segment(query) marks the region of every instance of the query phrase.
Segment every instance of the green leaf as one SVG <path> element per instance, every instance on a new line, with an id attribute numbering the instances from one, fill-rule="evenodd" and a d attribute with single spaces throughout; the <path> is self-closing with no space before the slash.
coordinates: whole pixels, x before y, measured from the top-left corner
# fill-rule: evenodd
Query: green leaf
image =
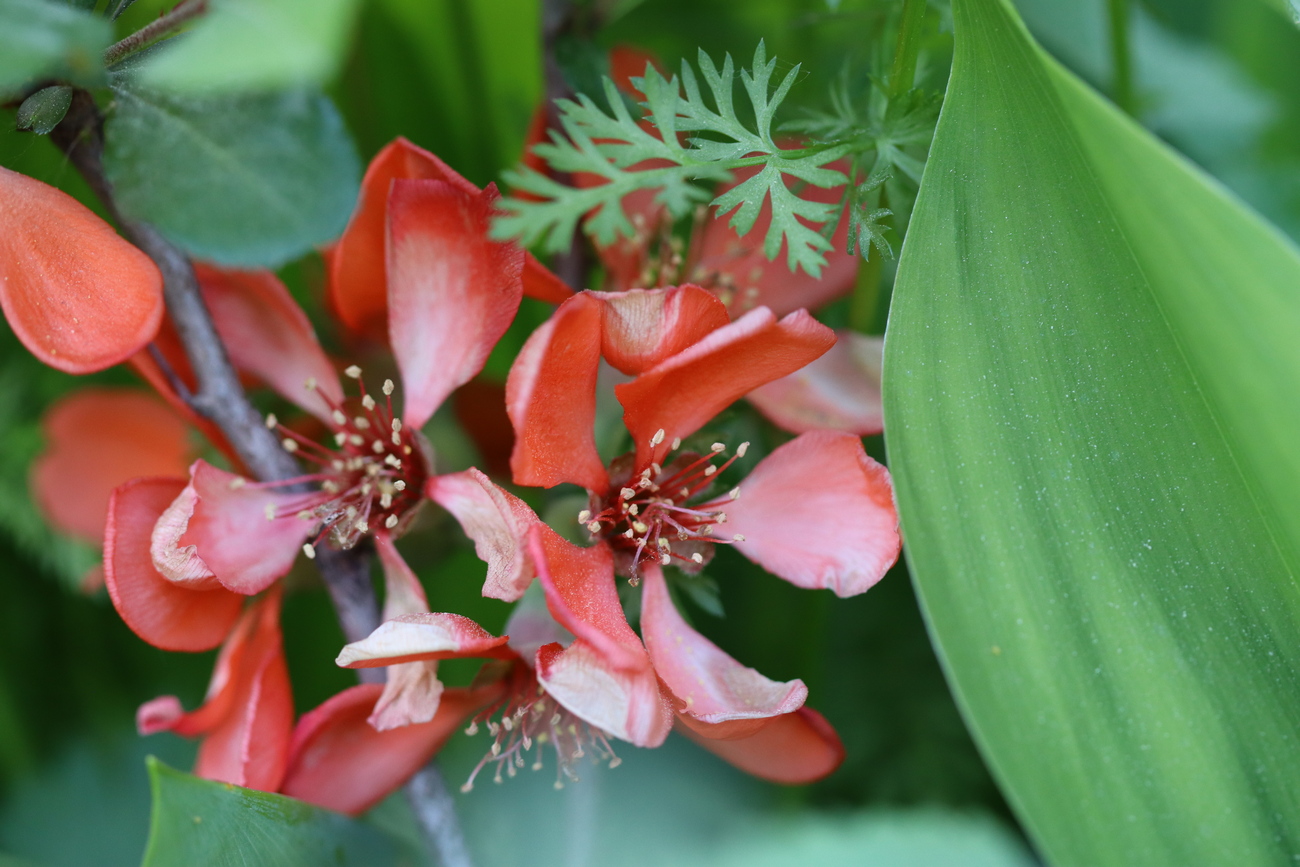
<path id="1" fill-rule="evenodd" d="M 115 83 L 116 105 L 106 125 L 105 170 L 114 186 L 119 207 L 130 216 L 150 222 L 189 253 L 224 265 L 248 267 L 277 266 L 335 238 L 343 229 L 355 203 L 360 169 L 355 151 L 333 103 L 317 92 L 297 91 L 263 95 L 179 97 L 142 87 L 128 79 Z"/>
<path id="2" fill-rule="evenodd" d="M 28 97 L 19 107 L 15 120 L 15 125 L 18 129 L 31 131 L 39 135 L 49 134 L 65 116 L 71 104 L 73 88 L 69 86 L 52 86 L 44 88 Z"/>
<path id="3" fill-rule="evenodd" d="M 143 80 L 149 85 L 179 93 L 209 93 L 278 90 L 326 82 L 335 74 L 346 50 L 358 0 L 220 0 L 186 37 L 172 40 L 143 74 Z"/>
<path id="4" fill-rule="evenodd" d="M 1050 861 L 1073 864 L 1289 864 L 1300 850 L 1300 753 L 1295 744 L 1300 715 L 1300 557 L 1300 400 L 1300 255 L 1280 234 L 1044 55 L 1002 0 L 955 0 L 956 55 L 948 94 L 902 256 L 889 327 L 884 375 L 889 454 L 909 557 L 935 639 L 967 718 L 1011 802 Z"/>
<path id="5" fill-rule="evenodd" d="M 0 0 L 0 94 L 11 91 L 28 81 L 54 77 L 65 78 L 88 85 L 97 84 L 103 76 L 102 54 L 112 38 L 112 27 L 106 20 L 67 5 L 46 0 Z"/>
<path id="6" fill-rule="evenodd" d="M 368 867 L 414 863 L 410 854 L 401 852 L 395 842 L 371 826 L 291 798 L 196 778 L 171 768 L 151 757 L 148 762 L 154 801 L 149 840 L 142 867 L 187 867 L 192 864 L 213 867 L 256 865 L 260 867 L 300 867 L 304 865 L 364 865 Z"/>

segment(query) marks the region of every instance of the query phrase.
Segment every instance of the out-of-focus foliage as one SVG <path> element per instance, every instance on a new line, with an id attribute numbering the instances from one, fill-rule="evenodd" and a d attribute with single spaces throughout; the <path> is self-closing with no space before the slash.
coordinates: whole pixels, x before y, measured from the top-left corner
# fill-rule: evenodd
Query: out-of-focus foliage
<path id="1" fill-rule="evenodd" d="M 69 77 L 82 84 L 96 84 L 103 78 L 102 50 L 110 43 L 111 27 L 108 22 L 71 5 L 53 0 L 0 0 L 0 97 L 26 82 L 49 77 Z"/>

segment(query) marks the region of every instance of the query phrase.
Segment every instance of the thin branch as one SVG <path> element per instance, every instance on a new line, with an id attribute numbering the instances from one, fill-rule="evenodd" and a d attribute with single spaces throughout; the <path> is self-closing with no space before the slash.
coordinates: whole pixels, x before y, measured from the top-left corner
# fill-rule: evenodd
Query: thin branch
<path id="1" fill-rule="evenodd" d="M 291 478 L 301 473 L 296 461 L 284 449 L 246 397 L 202 297 L 192 265 L 187 256 L 146 223 L 127 218 L 117 210 L 111 188 L 102 170 L 102 119 L 89 93 L 77 90 L 67 116 L 51 134 L 51 138 L 83 176 L 127 237 L 155 261 L 163 276 L 166 306 L 194 370 L 198 387 L 188 399 L 195 410 L 216 423 L 250 471 L 262 481 Z M 348 642 L 362 639 L 379 625 L 379 610 L 370 579 L 370 552 L 362 546 L 345 551 L 321 545 L 316 560 Z M 407 796 L 430 844 L 445 867 L 471 867 L 471 861 L 456 816 L 454 804 L 436 766 L 431 762 L 407 784 Z M 385 670 L 376 668 L 359 672 L 362 681 L 383 681 Z"/>
<path id="2" fill-rule="evenodd" d="M 110 66 L 132 53 L 145 47 L 152 42 L 177 30 L 185 24 L 206 12 L 208 0 L 183 0 L 173 10 L 107 48 L 104 53 L 103 61 L 106 66 Z"/>

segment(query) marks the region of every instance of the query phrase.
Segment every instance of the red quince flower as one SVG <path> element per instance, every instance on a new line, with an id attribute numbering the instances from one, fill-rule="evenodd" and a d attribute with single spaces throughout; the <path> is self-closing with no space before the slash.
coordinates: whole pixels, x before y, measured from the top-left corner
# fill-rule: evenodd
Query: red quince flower
<path id="1" fill-rule="evenodd" d="M 391 251 L 386 252 L 385 239 L 389 224 L 393 189 L 403 181 L 416 180 L 436 182 L 468 199 L 478 198 L 483 192 L 433 154 L 400 137 L 383 149 L 371 162 L 363 179 L 358 205 L 347 228 L 336 244 L 325 252 L 330 271 L 329 296 L 333 309 L 341 323 L 355 334 L 381 342 L 389 338 L 392 318 L 388 310 L 391 294 L 388 288 Z M 543 300 L 559 303 L 571 294 L 571 290 L 530 254 L 523 253 L 523 293 Z"/>
<path id="2" fill-rule="evenodd" d="M 222 647 L 204 705 L 186 714 L 176 696 L 163 696 L 140 706 L 136 723 L 142 735 L 168 730 L 187 737 L 203 737 L 194 769 L 195 775 L 260 790 L 278 792 L 351 815 L 364 812 L 400 785 L 429 760 L 468 715 L 497 696 L 497 688 L 451 689 L 443 694 L 441 711 L 430 719 L 392 731 L 378 731 L 365 721 L 384 687 L 379 684 L 364 684 L 341 692 L 294 723 L 292 698 L 279 623 L 281 589 L 276 587 L 245 609 Z"/>
<path id="3" fill-rule="evenodd" d="M 0 167 L 0 307 L 19 340 L 41 361 L 67 373 L 82 374 L 104 369 L 130 357 L 151 340 L 159 327 L 163 314 L 162 277 L 155 265 L 144 253 L 120 237 L 106 222 L 64 192 L 12 171 Z"/>

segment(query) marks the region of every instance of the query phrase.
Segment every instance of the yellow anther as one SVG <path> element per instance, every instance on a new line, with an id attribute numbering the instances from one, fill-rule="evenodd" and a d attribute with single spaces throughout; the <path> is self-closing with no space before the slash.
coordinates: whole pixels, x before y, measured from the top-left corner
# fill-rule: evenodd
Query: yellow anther
<path id="1" fill-rule="evenodd" d="M 396 515 L 390 515 L 385 521 L 385 526 L 387 529 L 391 529 L 395 527 L 398 523 L 398 519 Z"/>
<path id="2" fill-rule="evenodd" d="M 274 413 L 271 413 L 266 416 L 265 422 L 267 429 L 274 429 L 278 424 L 278 419 Z"/>
<path id="3" fill-rule="evenodd" d="M 310 377 L 305 380 L 304 384 L 304 388 L 309 391 L 313 391 L 317 389 L 318 385 L 317 381 L 314 377 Z"/>
<path id="4" fill-rule="evenodd" d="M 270 503 L 266 503 L 264 506 L 264 514 L 267 521 L 274 521 L 276 517 L 276 510 L 274 504 Z"/>
<path id="5" fill-rule="evenodd" d="M 594 534 L 599 532 L 601 528 L 600 523 L 596 521 L 592 521 L 586 524 L 588 531 Z"/>
<path id="6" fill-rule="evenodd" d="M 393 484 L 394 489 L 400 492 L 406 490 L 406 481 L 398 479 Z"/>
<path id="7" fill-rule="evenodd" d="M 348 434 L 341 431 L 334 434 L 334 440 L 337 446 L 341 447 L 348 441 Z"/>
<path id="8" fill-rule="evenodd" d="M 373 410 L 377 404 L 371 395 L 367 394 L 362 397 L 361 403 L 366 410 Z"/>
<path id="9" fill-rule="evenodd" d="M 391 422 L 391 428 L 393 432 L 400 432 L 402 428 L 402 422 L 398 419 L 394 418 Z"/>
<path id="10" fill-rule="evenodd" d="M 663 442 L 665 437 L 665 430 L 661 428 L 653 436 L 650 441 L 650 446 L 657 446 Z"/>
<path id="11" fill-rule="evenodd" d="M 395 389 L 395 385 L 391 379 L 386 379 L 383 384 L 382 390 L 385 395 L 391 395 Z"/>
<path id="12" fill-rule="evenodd" d="M 298 443 L 291 438 L 286 437 L 282 441 L 282 446 L 286 452 L 293 453 L 298 450 Z"/>
<path id="13" fill-rule="evenodd" d="M 734 534 L 732 538 L 736 542 L 744 542 L 746 537 L 742 534 Z"/>
<path id="14" fill-rule="evenodd" d="M 583 509 L 578 514 L 578 522 L 585 524 L 591 520 L 592 512 L 588 509 Z"/>
<path id="15" fill-rule="evenodd" d="M 675 451 L 681 447 L 682 440 L 679 436 L 673 439 L 671 446 L 671 450 Z"/>
<path id="16" fill-rule="evenodd" d="M 336 409 L 332 411 L 332 418 L 335 423 L 339 425 L 345 425 L 347 422 L 347 416 L 340 410 Z"/>
<path id="17" fill-rule="evenodd" d="M 315 549 L 310 543 L 305 543 L 302 547 L 303 554 L 309 559 L 315 559 L 316 553 Z"/>
<path id="18" fill-rule="evenodd" d="M 627 487 L 623 487 L 620 491 L 620 497 L 625 500 L 630 500 L 636 495 L 636 491 L 634 489 Z"/>
<path id="19" fill-rule="evenodd" d="M 737 457 L 744 457 L 747 451 L 750 444 L 748 441 L 742 443 L 737 449 Z"/>
<path id="20" fill-rule="evenodd" d="M 632 528 L 638 533 L 643 534 L 648 531 L 648 527 L 645 523 L 638 521 L 634 521 L 632 524 Z"/>
<path id="21" fill-rule="evenodd" d="M 235 477 L 230 480 L 229 486 L 230 490 L 237 490 L 243 487 L 247 484 L 247 480 L 242 477 Z"/>
<path id="22" fill-rule="evenodd" d="M 703 474 L 707 477 L 710 477 L 717 472 L 717 468 L 713 465 L 709 464 L 705 469 Z"/>
<path id="23" fill-rule="evenodd" d="M 395 456 L 390 454 L 385 458 L 384 462 L 395 469 L 401 469 L 403 462 Z"/>
<path id="24" fill-rule="evenodd" d="M 739 498 L 741 491 L 739 485 L 730 491 L 728 495 L 731 500 L 735 500 Z"/>
<path id="25" fill-rule="evenodd" d="M 357 446 L 363 445 L 365 441 L 363 437 L 359 434 L 353 434 L 349 435 L 348 440 L 352 445 Z"/>
<path id="26" fill-rule="evenodd" d="M 355 427 L 361 430 L 369 429 L 370 425 L 369 419 L 359 416 L 353 419 Z"/>
<path id="27" fill-rule="evenodd" d="M 718 442 L 712 443 L 711 450 L 715 453 L 719 453 L 725 450 L 725 444 Z"/>
<path id="28" fill-rule="evenodd" d="M 394 446 L 400 446 L 402 443 L 401 437 L 398 432 L 394 431 L 391 435 L 391 441 Z"/>
<path id="29" fill-rule="evenodd" d="M 346 368 L 344 372 L 347 377 L 357 380 L 360 379 L 362 372 L 361 368 L 354 364 Z"/>
<path id="30" fill-rule="evenodd" d="M 381 440 L 376 439 L 372 443 L 372 451 L 376 454 L 382 454 L 386 449 L 386 444 Z"/>
<path id="31" fill-rule="evenodd" d="M 691 555 L 691 560 L 698 564 L 703 564 L 703 557 L 701 553 L 697 552 Z"/>

